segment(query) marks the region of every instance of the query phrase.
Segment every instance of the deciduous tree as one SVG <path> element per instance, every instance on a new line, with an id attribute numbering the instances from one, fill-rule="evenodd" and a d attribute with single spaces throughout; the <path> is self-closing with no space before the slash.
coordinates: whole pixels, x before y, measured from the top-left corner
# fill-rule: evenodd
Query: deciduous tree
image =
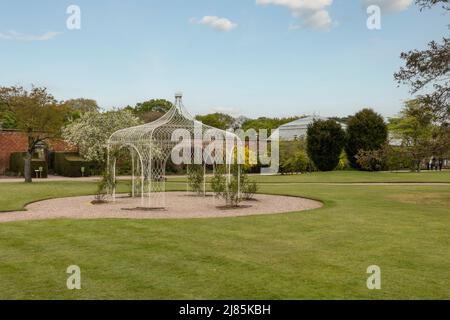
<path id="1" fill-rule="evenodd" d="M 420 100 L 412 100 L 407 102 L 405 106 L 401 112 L 399 117 L 390 119 L 390 127 L 393 137 L 400 140 L 402 149 L 407 153 L 414 162 L 414 168 L 416 171 L 420 171 L 423 160 L 432 156 L 436 145 L 433 133 L 438 127 L 433 125 L 433 113 L 431 109 L 422 105 Z"/>
<path id="2" fill-rule="evenodd" d="M 441 42 L 433 41 L 429 43 L 427 50 L 413 50 L 401 54 L 401 58 L 405 61 L 405 66 L 400 69 L 394 76 L 398 83 L 402 84 L 406 84 L 410 86 L 412 95 L 418 94 L 418 98 L 422 105 L 431 106 L 435 115 L 439 117 L 442 122 L 450 121 L 450 39 L 447 35 Z M 441 5 L 444 10 L 450 10 L 449 0 L 415 0 L 421 9 L 430 8 L 434 6 Z"/>
<path id="3" fill-rule="evenodd" d="M 21 130 L 26 134 L 28 143 L 24 167 L 25 182 L 29 183 L 32 182 L 31 165 L 32 158 L 37 146 L 41 143 L 60 136 L 62 126 L 69 112 L 65 105 L 57 102 L 55 98 L 48 92 L 46 88 L 32 87 L 30 91 L 20 87 L 0 88 L 3 103 L 7 105 L 9 109 L 13 113 L 17 128 Z"/>
<path id="4" fill-rule="evenodd" d="M 128 106 L 126 109 L 130 110 L 144 122 L 149 123 L 155 121 L 169 111 L 173 106 L 171 102 L 164 99 L 153 99 L 144 102 L 138 103 L 133 107 Z"/>
<path id="5" fill-rule="evenodd" d="M 219 129 L 226 130 L 231 128 L 234 122 L 234 118 L 231 116 L 226 114 L 220 113 L 215 113 L 211 114 L 205 115 L 200 115 L 196 117 L 197 120 L 202 122 L 203 124 L 211 126 Z"/>

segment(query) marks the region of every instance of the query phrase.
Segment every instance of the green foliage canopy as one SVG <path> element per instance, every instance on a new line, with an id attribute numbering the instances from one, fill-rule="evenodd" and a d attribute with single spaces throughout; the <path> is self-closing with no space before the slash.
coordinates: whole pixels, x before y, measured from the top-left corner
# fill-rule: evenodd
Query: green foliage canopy
<path id="1" fill-rule="evenodd" d="M 308 126 L 307 137 L 307 147 L 308 155 L 318 169 L 322 171 L 331 171 L 337 168 L 340 161 L 340 157 L 345 144 L 345 133 L 340 124 L 333 120 L 317 120 Z"/>
<path id="2" fill-rule="evenodd" d="M 411 89 L 411 94 L 419 94 L 417 97 L 422 103 L 433 108 L 433 112 L 439 116 L 440 120 L 446 122 L 450 121 L 450 38 L 447 36 L 442 39 L 442 42 L 433 41 L 428 44 L 428 48 L 424 50 L 412 50 L 401 54 L 401 58 L 405 61 L 405 64 L 394 76 L 398 83 L 408 85 Z M 421 9 L 429 8 L 439 5 L 446 11 L 450 10 L 449 0 L 415 0 Z"/>
<path id="3" fill-rule="evenodd" d="M 408 101 L 398 117 L 390 119 L 390 129 L 394 137 L 400 140 L 403 152 L 406 152 L 415 163 L 415 170 L 420 171 L 420 167 L 423 160 L 435 156 L 442 156 L 447 153 L 450 148 L 450 137 L 448 127 L 440 127 L 435 122 L 435 115 L 431 107 L 424 105 L 420 98 Z"/>
<path id="4" fill-rule="evenodd" d="M 257 131 L 262 130 L 260 129 L 265 129 L 269 130 L 269 133 L 274 130 L 283 125 L 296 120 L 300 118 L 299 117 L 277 118 L 273 118 L 261 117 L 257 119 L 250 119 L 244 122 L 241 129 L 246 130 L 253 129 Z"/>
<path id="5" fill-rule="evenodd" d="M 39 144 L 60 136 L 62 127 L 70 112 L 68 108 L 64 104 L 58 103 L 54 97 L 49 93 L 46 88 L 32 87 L 29 91 L 21 87 L 15 86 L 13 87 L 0 87 L 0 100 L 1 107 L 10 118 L 10 125 L 24 132 L 27 136 L 28 143 L 27 150 L 27 155 L 25 158 L 24 173 L 26 182 L 32 182 L 31 167 L 31 158 L 36 149 Z"/>
<path id="6" fill-rule="evenodd" d="M 138 117 L 145 123 L 149 123 L 155 121 L 169 111 L 173 106 L 172 102 L 164 99 L 153 99 L 138 103 L 133 107 L 129 106 L 124 108 L 134 113 Z"/>
<path id="7" fill-rule="evenodd" d="M 349 118 L 347 132 L 347 141 L 345 149 L 347 154 L 350 165 L 354 168 L 361 169 L 357 161 L 356 157 L 361 150 L 366 151 L 372 151 L 380 149 L 387 142 L 388 136 L 388 129 L 383 117 L 375 112 L 371 109 L 364 109 Z"/>
<path id="8" fill-rule="evenodd" d="M 212 113 L 214 114 L 202 115 L 196 116 L 196 119 L 206 125 L 208 125 L 219 129 L 226 130 L 232 127 L 233 123 L 234 123 L 234 119 L 232 116 L 222 113 Z"/>

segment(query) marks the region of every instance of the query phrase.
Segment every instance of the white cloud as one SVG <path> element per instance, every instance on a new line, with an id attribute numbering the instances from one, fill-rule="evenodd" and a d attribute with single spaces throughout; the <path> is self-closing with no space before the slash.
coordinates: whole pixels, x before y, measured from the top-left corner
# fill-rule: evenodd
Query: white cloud
<path id="1" fill-rule="evenodd" d="M 398 12 L 403 11 L 409 8 L 410 5 L 412 4 L 413 0 L 362 0 L 363 7 L 367 7 L 371 5 L 376 5 L 380 7 L 383 13 L 384 12 Z"/>
<path id="2" fill-rule="evenodd" d="M 45 41 L 50 40 L 61 34 L 61 32 L 55 32 L 51 31 L 40 35 L 25 34 L 17 32 L 13 30 L 5 32 L 0 32 L 0 39 L 9 40 L 30 41 Z"/>
<path id="3" fill-rule="evenodd" d="M 305 26 L 317 29 L 329 29 L 332 24 L 332 20 L 327 10 L 320 10 L 311 14 L 307 14 L 303 19 L 303 23 Z"/>
<path id="4" fill-rule="evenodd" d="M 292 24 L 288 27 L 291 30 L 299 29 L 305 27 L 316 29 L 327 30 L 332 26 L 333 22 L 327 9 L 333 4 L 333 0 L 256 0 L 256 5 L 276 5 L 288 8 L 292 13 L 294 17 L 301 21 L 297 24 Z"/>
<path id="5" fill-rule="evenodd" d="M 202 19 L 192 18 L 191 17 L 190 22 L 195 24 L 206 25 L 221 31 L 226 31 L 224 32 L 230 31 L 237 27 L 237 23 L 233 22 L 227 18 L 223 18 L 215 16 L 204 16 Z"/>

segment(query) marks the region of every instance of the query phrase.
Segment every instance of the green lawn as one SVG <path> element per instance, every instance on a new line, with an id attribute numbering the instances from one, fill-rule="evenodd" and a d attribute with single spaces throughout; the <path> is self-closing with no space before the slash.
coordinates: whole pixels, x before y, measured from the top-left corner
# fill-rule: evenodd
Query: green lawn
<path id="1" fill-rule="evenodd" d="M 336 171 L 334 172 L 320 172 L 309 174 L 279 176 L 275 178 L 268 176 L 257 176 L 256 179 L 260 182 L 266 182 L 270 183 L 274 182 L 293 183 L 297 182 L 308 183 L 444 183 L 450 183 L 450 171 L 436 172 L 428 171 L 424 171 L 420 173 L 402 172 L 371 172 L 349 171 Z"/>
<path id="2" fill-rule="evenodd" d="M 70 181 L 64 182 L 41 182 L 32 184 L 16 183 L 0 183 L 0 212 L 11 211 L 16 211 L 23 210 L 25 205 L 37 201 L 47 199 L 66 197 L 85 195 L 95 194 L 97 187 L 96 183 L 93 183 Z M 128 192 L 128 187 L 129 183 L 125 182 L 121 182 L 119 186 L 119 191 L 124 192 Z"/>
<path id="3" fill-rule="evenodd" d="M 402 172 L 371 172 L 349 171 L 337 171 L 333 172 L 317 172 L 309 174 L 276 176 L 254 176 L 255 180 L 261 183 L 450 183 L 450 171 L 437 172 L 435 171 L 424 171 L 420 173 Z M 176 181 L 180 182 L 186 179 L 177 177 L 169 179 L 172 181 Z"/>
<path id="4" fill-rule="evenodd" d="M 238 218 L 154 221 L 112 220 L 78 221 L 62 220 L 0 224 L 0 299 L 35 298 L 60 299 L 100 298 L 175 299 L 339 299 L 343 298 L 370 299 L 410 299 L 425 298 L 450 299 L 450 186 L 372 186 L 309 184 L 262 184 L 261 192 L 302 196 L 323 200 L 325 205 L 323 209 L 308 212 Z M 0 210 L 21 208 L 25 203 L 43 198 L 88 194 L 95 192 L 95 184 L 74 182 L 29 184 L 0 184 Z M 82 290 L 75 292 L 66 290 L 66 268 L 74 263 L 82 268 Z M 366 288 L 367 266 L 376 264 L 382 269 L 382 291 L 370 291 Z M 344 173 L 321 174 L 319 179 L 334 182 L 338 179 L 346 180 Z M 449 179 L 449 174 L 423 173 L 424 180 L 433 175 L 433 181 Z M 288 179 L 292 182 L 303 181 L 304 177 L 261 178 L 269 182 Z M 418 179 L 416 175 L 400 174 L 409 181 Z M 354 181 L 356 174 L 350 172 L 348 180 Z M 373 174 L 373 179 L 378 179 L 378 174 Z M 128 188 L 122 184 L 122 192 Z M 170 184 L 173 189 L 180 185 Z"/>

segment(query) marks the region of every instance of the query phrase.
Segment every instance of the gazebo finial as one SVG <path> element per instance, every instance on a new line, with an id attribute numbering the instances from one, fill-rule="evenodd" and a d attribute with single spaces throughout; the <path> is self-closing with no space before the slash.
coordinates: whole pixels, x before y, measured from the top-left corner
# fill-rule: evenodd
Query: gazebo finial
<path id="1" fill-rule="evenodd" d="M 178 105 L 181 103 L 182 103 L 182 101 L 183 93 L 180 91 L 179 91 L 175 93 L 175 104 Z"/>

